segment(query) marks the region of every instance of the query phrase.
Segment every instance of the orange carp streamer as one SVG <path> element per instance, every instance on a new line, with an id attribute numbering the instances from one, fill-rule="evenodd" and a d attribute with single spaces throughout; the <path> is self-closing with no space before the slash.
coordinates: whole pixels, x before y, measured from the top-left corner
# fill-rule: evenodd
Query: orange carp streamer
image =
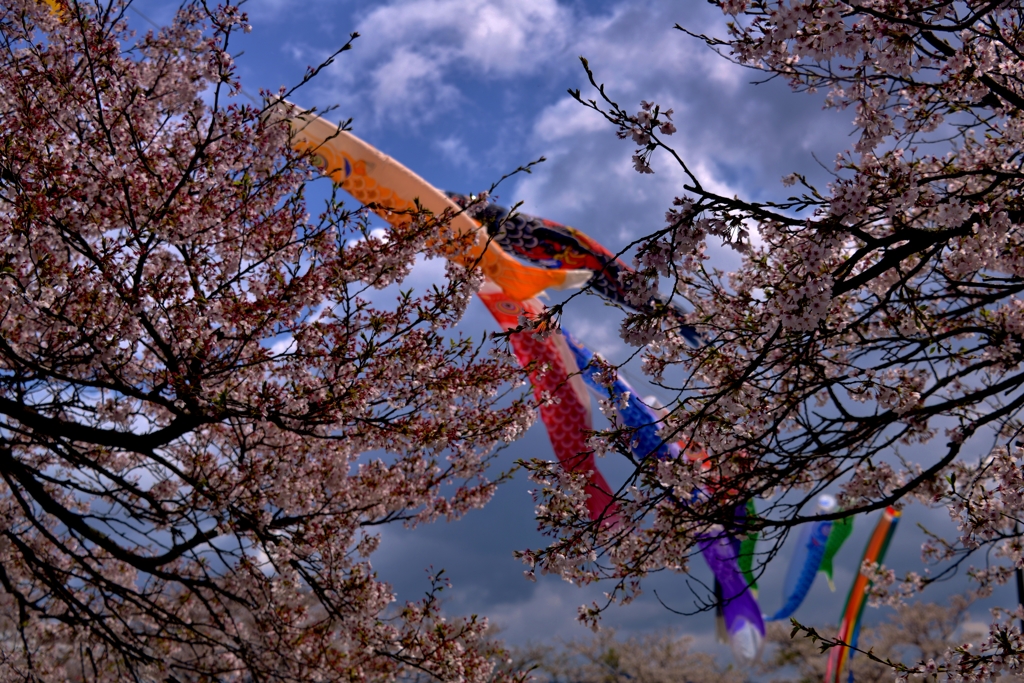
<path id="1" fill-rule="evenodd" d="M 457 235 L 476 234 L 476 240 L 462 253 L 449 254 L 448 258 L 463 265 L 479 266 L 490 280 L 516 300 L 526 300 L 548 288 L 561 289 L 583 286 L 593 274 L 588 270 L 549 270 L 520 263 L 488 238 L 485 230 L 442 192 L 394 159 L 329 121 L 282 100 L 275 107 L 275 115 L 286 117 L 292 130 L 294 149 L 311 153 L 315 165 L 338 185 L 362 204 L 374 207 L 377 214 L 393 225 L 400 225 L 410 221 L 410 213 L 422 207 L 438 217 L 448 212 L 451 216 L 450 227 Z"/>

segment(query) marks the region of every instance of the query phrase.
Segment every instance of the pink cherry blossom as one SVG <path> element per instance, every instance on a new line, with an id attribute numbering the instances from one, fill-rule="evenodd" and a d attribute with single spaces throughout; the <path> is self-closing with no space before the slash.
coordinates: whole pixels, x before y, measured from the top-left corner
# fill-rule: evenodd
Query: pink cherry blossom
<path id="1" fill-rule="evenodd" d="M 1024 521 L 1024 413 L 1024 303 L 1024 179 L 1019 169 L 1024 147 L 1024 14 L 1020 3 L 934 2 L 927 0 L 717 0 L 728 21 L 719 36 L 683 31 L 737 63 L 783 78 L 798 92 L 823 91 L 827 107 L 848 111 L 855 131 L 851 149 L 837 157 L 833 182 L 818 188 L 798 173 L 785 176 L 779 200 L 756 202 L 719 194 L 663 138 L 666 118 L 657 102 L 644 100 L 638 113 L 620 107 L 583 61 L 599 99 L 575 98 L 613 122 L 619 138 L 635 144 L 634 168 L 645 175 L 661 164 L 679 164 L 684 180 L 674 207 L 638 246 L 634 281 L 643 289 L 659 282 L 693 307 L 689 318 L 708 342 L 696 350 L 671 329 L 679 321 L 654 311 L 626 317 L 622 338 L 640 347 L 644 371 L 675 397 L 662 420 L 665 439 L 701 444 L 710 453 L 707 471 L 686 462 L 636 463 L 635 486 L 620 496 L 623 523 L 612 538 L 594 533 L 583 518 L 545 519 L 552 544 L 529 554 L 536 567 L 613 583 L 607 604 L 627 599 L 650 570 L 684 568 L 701 534 L 714 524 L 731 524 L 736 506 L 757 498 L 761 539 L 777 545 L 794 526 L 818 518 L 801 511 L 824 489 L 839 493 L 844 516 L 915 503 L 945 507 L 960 531 L 954 538 L 932 537 L 921 550 L 927 569 L 899 577 L 884 567 L 871 568 L 874 600 L 900 601 L 961 566 L 983 592 L 1009 580 L 1024 561 L 1019 523 Z M 987 642 L 911 668 L 904 674 L 946 673 L 954 680 L 985 680 L 1003 670 L 1019 674 L 1022 641 L 1009 613 L 994 617 Z M 733 273 L 720 272 L 708 262 L 707 241 L 716 239 L 738 250 L 743 262 Z M 681 491 L 696 489 L 715 492 L 683 505 Z M 585 608 L 586 621 L 595 622 L 602 608 Z"/>
<path id="2" fill-rule="evenodd" d="M 487 620 L 441 616 L 442 576 L 425 599 L 402 603 L 370 566 L 381 524 L 455 518 L 485 503 L 495 491 L 487 472 L 496 445 L 519 437 L 532 421 L 531 405 L 502 397 L 523 375 L 509 359 L 451 331 L 479 280 L 478 274 L 449 264 L 446 279 L 423 296 L 375 291 L 403 280 L 418 253 L 440 258 L 447 246 L 435 237 L 445 227 L 422 215 L 382 237 L 371 231 L 365 214 L 333 201 L 316 209 L 305 202 L 304 188 L 321 180 L 311 158 L 292 152 L 287 124 L 269 122 L 261 109 L 234 100 L 240 88 L 229 52 L 232 35 L 249 27 L 239 7 L 186 1 L 170 26 L 134 39 L 122 18 L 126 3 L 50 3 L 15 0 L 0 7 L 0 92 L 5 100 L 0 123 L 0 521 L 0 681 L 387 680 L 423 674 L 445 681 L 489 681 L 501 650 L 487 638 Z"/>

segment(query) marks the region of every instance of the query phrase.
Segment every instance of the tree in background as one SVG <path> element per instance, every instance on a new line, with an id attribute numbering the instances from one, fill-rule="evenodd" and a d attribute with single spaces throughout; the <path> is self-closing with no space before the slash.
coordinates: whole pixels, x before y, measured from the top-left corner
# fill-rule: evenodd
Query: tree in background
<path id="1" fill-rule="evenodd" d="M 954 596 L 948 605 L 921 602 L 901 605 L 887 621 L 875 627 L 864 628 L 861 635 L 859 647 L 872 653 L 873 658 L 856 653 L 850 660 L 850 668 L 857 683 L 890 683 L 894 679 L 892 668 L 887 662 L 912 664 L 920 662 L 930 663 L 934 673 L 936 661 L 941 661 L 948 650 L 958 647 L 971 640 L 977 642 L 985 639 L 986 634 L 964 628 L 979 625 L 967 623 L 970 600 L 960 596 Z M 767 639 L 776 646 L 761 668 L 773 680 L 794 680 L 791 676 L 781 679 L 777 676 L 795 668 L 798 682 L 809 683 L 825 680 L 828 652 L 823 653 L 819 641 L 798 635 L 791 637 L 791 626 L 775 623 L 768 626 Z M 819 629 L 820 632 L 828 633 L 828 629 Z"/>
<path id="2" fill-rule="evenodd" d="M 555 646 L 536 646 L 514 650 L 513 659 L 519 669 L 531 668 L 535 679 L 547 683 L 716 683 L 739 683 L 749 679 L 749 675 L 730 666 L 722 666 L 709 653 L 695 652 L 692 638 L 670 633 L 651 634 L 641 638 L 617 639 L 612 629 L 605 629 L 588 640 L 574 640 Z M 863 629 L 862 642 L 879 658 L 908 661 L 939 659 L 946 650 L 974 634 L 963 633 L 969 601 L 956 596 L 949 605 L 922 603 L 901 606 L 888 621 L 876 627 Z M 828 654 L 822 654 L 818 645 L 808 638 L 790 639 L 790 628 L 780 623 L 769 625 L 768 639 L 771 644 L 765 660 L 755 671 L 759 679 L 780 682 L 816 683 L 823 680 Z M 856 683 L 892 683 L 892 667 L 858 654 L 851 661 Z"/>
<path id="3" fill-rule="evenodd" d="M 796 91 L 824 93 L 826 106 L 850 111 L 856 133 L 853 148 L 837 158 L 832 182 L 820 188 L 796 173 L 782 180 L 797 191 L 783 200 L 756 202 L 716 194 L 665 141 L 675 130 L 670 111 L 645 101 L 638 112 L 620 107 L 587 68 L 597 98 L 573 93 L 581 103 L 603 114 L 636 149 L 633 166 L 644 175 L 663 162 L 678 164 L 687 178 L 662 227 L 637 243 L 635 289 L 638 303 L 669 289 L 694 308 L 690 319 L 707 341 L 700 349 L 687 346 L 668 309 L 626 316 L 621 336 L 642 349 L 644 371 L 672 397 L 663 422 L 665 439 L 692 441 L 708 448 L 708 460 L 634 460 L 635 472 L 619 493 L 622 526 L 598 528 L 572 512 L 583 508 L 553 485 L 557 476 L 544 462 L 531 464 L 547 514 L 540 520 L 553 539 L 547 548 L 523 553 L 527 563 L 582 583 L 607 578 L 617 583 L 610 600 L 629 600 L 647 573 L 665 568 L 684 572 L 701 536 L 724 529 L 759 530 L 767 544 L 757 566 L 772 558 L 789 529 L 812 520 L 863 514 L 913 501 L 947 508 L 962 534 L 953 540 L 934 536 L 922 548 L 926 560 L 939 566 L 929 575 L 909 574 L 900 580 L 883 568 L 875 573 L 875 598 L 894 601 L 981 559 L 969 572 L 984 593 L 1024 564 L 1018 521 L 1024 517 L 1021 422 L 1024 399 L 1024 196 L 1024 106 L 1024 9 L 1021 2 L 910 0 L 716 0 L 729 20 L 726 36 L 688 34 L 761 78 L 781 77 Z M 993 625 L 992 636 L 971 651 L 946 651 L 942 665 L 959 676 L 985 678 L 1005 664 L 1020 671 L 1021 633 L 1005 613 Z M 716 239 L 738 251 L 742 264 L 731 274 L 708 267 L 707 241 Z M 596 436 L 594 448 L 628 453 L 629 434 L 617 431 Z M 824 491 L 839 491 L 840 511 L 816 517 L 812 501 Z M 752 498 L 760 500 L 761 518 L 736 528 L 736 509 Z M 581 608 L 581 619 L 592 624 L 606 604 Z"/>
<path id="4" fill-rule="evenodd" d="M 230 37 L 248 26 L 238 7 L 187 1 L 169 26 L 134 40 L 125 20 L 127 2 L 13 0 L 0 7 L 0 490 L 0 679 L 6 681 L 377 680 L 417 671 L 442 680 L 486 680 L 495 654 L 481 619 L 440 619 L 435 589 L 426 599 L 394 609 L 390 588 L 376 578 L 367 560 L 378 545 L 377 525 L 454 518 L 488 500 L 496 485 L 484 475 L 495 444 L 515 439 L 532 420 L 530 406 L 500 394 L 521 373 L 506 357 L 482 354 L 478 344 L 451 334 L 476 281 L 469 271 L 450 265 L 446 281 L 421 296 L 373 291 L 402 281 L 417 254 L 439 255 L 441 223 L 428 216 L 415 216 L 384 239 L 372 236 L 363 215 L 350 213 L 332 198 L 315 218 L 308 214 L 305 185 L 320 175 L 307 158 L 290 151 L 287 124 L 266 122 L 259 108 L 233 103 L 239 91 L 229 50 Z"/>
<path id="5" fill-rule="evenodd" d="M 589 639 L 568 641 L 554 646 L 531 646 L 514 650 L 512 660 L 515 668 L 529 671 L 537 683 L 616 683 L 630 681 L 637 683 L 676 683 L 682 681 L 694 683 L 742 683 L 747 677 L 733 665 L 722 665 L 713 654 L 698 651 L 691 637 L 664 631 L 621 640 L 617 639 L 614 629 L 604 629 Z"/>

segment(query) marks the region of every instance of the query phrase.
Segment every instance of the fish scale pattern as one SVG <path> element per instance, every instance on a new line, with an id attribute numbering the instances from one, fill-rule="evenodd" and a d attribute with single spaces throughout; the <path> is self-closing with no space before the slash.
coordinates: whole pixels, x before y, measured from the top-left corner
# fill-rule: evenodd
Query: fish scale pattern
<path id="1" fill-rule="evenodd" d="M 585 382 L 595 393 L 604 398 L 613 400 L 623 426 L 631 432 L 632 451 L 640 459 L 653 455 L 660 459 L 673 458 L 678 456 L 679 448 L 677 444 L 666 443 L 658 434 L 659 420 L 654 411 L 643 402 L 637 393 L 621 376 L 617 376 L 612 386 L 608 387 L 598 381 L 599 366 L 594 362 L 594 356 L 592 352 L 567 332 L 563 331 L 564 335 Z"/>
<path id="2" fill-rule="evenodd" d="M 448 196 L 463 208 L 487 230 L 488 234 L 501 248 L 530 262 L 551 269 L 586 269 L 594 272 L 587 285 L 596 293 L 610 302 L 635 310 L 647 310 L 658 304 L 667 306 L 679 324 L 676 331 L 692 346 L 699 347 L 704 343 L 699 333 L 685 321 L 686 312 L 675 302 L 658 293 L 643 307 L 630 303 L 629 288 L 621 278 L 636 271 L 598 242 L 579 230 L 544 218 L 518 213 L 512 214 L 505 208 L 489 202 L 476 202 L 469 196 L 448 192 Z"/>
<path id="3" fill-rule="evenodd" d="M 273 105 L 274 113 L 287 119 L 293 135 L 291 144 L 297 151 L 309 153 L 311 162 L 343 189 L 361 203 L 370 207 L 382 218 L 394 226 L 405 226 L 421 209 L 436 216 L 458 208 L 444 193 L 398 162 L 339 126 L 281 99 Z M 457 213 L 446 224 L 457 235 L 473 235 L 474 239 L 467 243 L 460 242 L 443 246 L 445 258 L 460 264 L 480 268 L 488 278 L 512 296 L 522 299 L 534 296 L 547 288 L 571 288 L 580 286 L 590 279 L 591 271 L 564 269 L 555 270 L 525 264 L 500 248 L 470 216 Z"/>
<path id="4" fill-rule="evenodd" d="M 793 561 L 784 584 L 783 593 L 786 597 L 785 604 L 767 621 L 777 621 L 790 617 L 802 603 L 810 590 L 819 569 L 832 526 L 832 521 L 814 522 L 802 531 L 800 541 L 803 551 L 803 561 L 799 563 Z"/>
<path id="5" fill-rule="evenodd" d="M 544 394 L 554 399 L 541 406 L 540 413 L 554 451 L 562 467 L 568 471 L 588 475 L 590 481 L 586 486 L 588 511 L 592 520 L 602 520 L 607 526 L 617 523 L 617 506 L 608 483 L 597 468 L 594 455 L 587 445 L 587 432 L 592 427 L 589 404 L 583 402 L 569 378 L 576 369 L 567 367 L 563 354 L 558 345 L 566 343 L 559 333 L 538 339 L 530 330 L 511 334 L 510 343 L 518 361 L 524 368 L 534 364 L 530 376 L 535 395 L 539 397 Z M 479 296 L 500 325 L 507 330 L 518 327 L 521 315 L 537 315 L 543 311 L 543 305 L 534 299 L 518 302 L 499 292 L 482 292 Z"/>

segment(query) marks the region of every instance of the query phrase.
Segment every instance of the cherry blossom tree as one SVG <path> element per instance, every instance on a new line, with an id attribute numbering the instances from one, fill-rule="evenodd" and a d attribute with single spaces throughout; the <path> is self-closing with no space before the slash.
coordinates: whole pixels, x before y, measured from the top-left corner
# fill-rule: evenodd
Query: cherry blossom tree
<path id="1" fill-rule="evenodd" d="M 947 604 L 917 602 L 900 605 L 886 621 L 874 627 L 863 628 L 860 647 L 871 654 L 856 654 L 849 662 L 855 681 L 866 683 L 890 683 L 893 679 L 893 665 L 911 665 L 921 661 L 934 673 L 946 652 L 972 640 L 976 642 L 984 641 L 987 635 L 980 622 L 968 622 L 970 597 L 953 596 Z M 798 634 L 792 638 L 792 628 L 780 622 L 768 625 L 767 637 L 774 647 L 759 668 L 766 673 L 774 674 L 772 680 L 778 680 L 778 674 L 796 667 L 800 681 L 824 681 L 830 652 L 822 652 L 821 641 Z M 828 628 L 818 628 L 816 633 L 827 633 Z"/>
<path id="2" fill-rule="evenodd" d="M 641 637 L 619 638 L 613 629 L 604 629 L 589 638 L 512 649 L 513 661 L 519 670 L 529 669 L 536 680 L 546 683 L 675 683 L 682 680 L 697 683 L 739 683 L 749 679 L 750 672 L 715 660 L 713 655 L 696 649 L 693 637 L 666 632 L 649 633 Z M 864 629 L 861 636 L 864 647 L 872 649 L 874 658 L 858 655 L 850 661 L 857 683 L 892 683 L 892 667 L 885 662 L 933 661 L 964 640 L 982 635 L 972 630 L 979 625 L 967 623 L 969 599 L 955 595 L 949 604 L 916 603 L 903 605 L 884 623 Z M 815 683 L 823 680 L 828 657 L 811 638 L 790 638 L 790 627 L 774 622 L 767 629 L 768 651 L 755 669 L 763 681 Z"/>
<path id="3" fill-rule="evenodd" d="M 917 602 L 900 605 L 885 623 L 864 629 L 860 635 L 861 645 L 870 655 L 857 654 L 849 660 L 855 681 L 887 683 L 893 680 L 893 664 L 921 661 L 935 670 L 935 660 L 940 660 L 947 651 L 967 641 L 983 641 L 986 636 L 978 622 L 968 622 L 970 597 L 955 595 L 945 604 Z M 791 637 L 792 627 L 777 623 L 768 626 L 768 640 L 775 646 L 760 668 L 766 672 L 776 673 L 789 668 L 797 668 L 801 681 L 824 681 L 828 652 L 822 652 L 819 641 L 799 635 Z"/>
<path id="4" fill-rule="evenodd" d="M 348 211 L 333 195 L 313 217 L 305 199 L 308 184 L 322 180 L 308 157 L 291 151 L 287 123 L 272 123 L 260 108 L 241 103 L 229 45 L 248 26 L 238 7 L 186 1 L 170 26 L 136 38 L 126 23 L 127 2 L 11 0 L 0 5 L 0 478 L 0 679 L 5 681 L 382 680 L 415 674 L 442 680 L 488 680 L 496 653 L 481 618 L 443 619 L 437 606 L 442 576 L 426 599 L 401 605 L 369 565 L 381 524 L 455 518 L 488 500 L 496 484 L 486 473 L 496 445 L 516 438 L 532 420 L 531 406 L 504 393 L 522 377 L 509 358 L 451 332 L 478 280 L 471 271 L 450 264 L 446 280 L 420 296 L 398 288 L 419 253 L 434 257 L 452 246 L 436 236 L 446 227 L 437 217 L 414 215 L 384 238 L 372 235 L 365 214 Z"/>
<path id="5" fill-rule="evenodd" d="M 751 201 L 719 194 L 670 146 L 671 111 L 645 101 L 638 111 L 620 106 L 583 61 L 596 94 L 572 93 L 584 105 L 604 115 L 624 140 L 637 146 L 632 163 L 640 174 L 656 172 L 660 164 L 677 164 L 687 178 L 661 226 L 636 244 L 636 301 L 648 301 L 657 286 L 693 306 L 689 320 L 707 340 L 701 348 L 688 347 L 665 310 L 626 316 L 622 337 L 642 349 L 644 371 L 672 397 L 663 420 L 663 437 L 700 444 L 710 453 L 706 460 L 634 459 L 635 474 L 619 491 L 622 525 L 599 529 L 571 511 L 581 508 L 553 485 L 557 474 L 545 463 L 530 464 L 547 514 L 540 521 L 552 538 L 549 547 L 523 553 L 526 563 L 576 581 L 612 580 L 611 600 L 629 601 L 645 574 L 662 569 L 686 571 L 699 538 L 716 530 L 759 531 L 766 545 L 754 564 L 762 568 L 794 525 L 910 504 L 945 506 L 960 532 L 956 539 L 933 534 L 921 549 L 930 571 L 899 577 L 883 567 L 873 570 L 875 599 L 897 601 L 958 569 L 967 569 L 982 593 L 1007 580 L 1024 561 L 1018 522 L 1024 517 L 1022 429 L 1024 337 L 1024 176 L 1020 170 L 1024 126 L 1024 3 L 986 0 L 713 0 L 727 17 L 720 36 L 681 31 L 755 74 L 754 78 L 783 77 L 795 91 L 824 93 L 825 106 L 851 112 L 855 143 L 836 159 L 833 181 L 821 188 L 797 173 L 784 178 L 776 201 Z M 1005 666 L 1020 672 L 1021 633 L 1007 613 L 994 620 L 990 639 L 971 650 L 948 650 L 937 666 L 955 676 L 984 679 Z M 707 245 L 713 239 L 737 250 L 741 265 L 725 274 L 708 263 Z M 629 432 L 617 429 L 594 436 L 594 448 L 629 454 Z M 814 515 L 813 499 L 826 490 L 839 493 L 840 511 Z M 735 510 L 755 497 L 761 517 L 738 523 Z M 581 608 L 581 619 L 593 624 L 606 604 Z"/>
<path id="6" fill-rule="evenodd" d="M 630 681 L 645 683 L 674 683 L 681 681 L 696 683 L 743 683 L 746 674 L 733 664 L 719 662 L 714 655 L 699 650 L 693 638 L 668 631 L 663 631 L 622 639 L 618 637 L 613 629 L 603 629 L 592 637 L 542 645 L 534 645 L 514 649 L 512 661 L 517 668 L 529 671 L 537 683 L 623 683 Z"/>

